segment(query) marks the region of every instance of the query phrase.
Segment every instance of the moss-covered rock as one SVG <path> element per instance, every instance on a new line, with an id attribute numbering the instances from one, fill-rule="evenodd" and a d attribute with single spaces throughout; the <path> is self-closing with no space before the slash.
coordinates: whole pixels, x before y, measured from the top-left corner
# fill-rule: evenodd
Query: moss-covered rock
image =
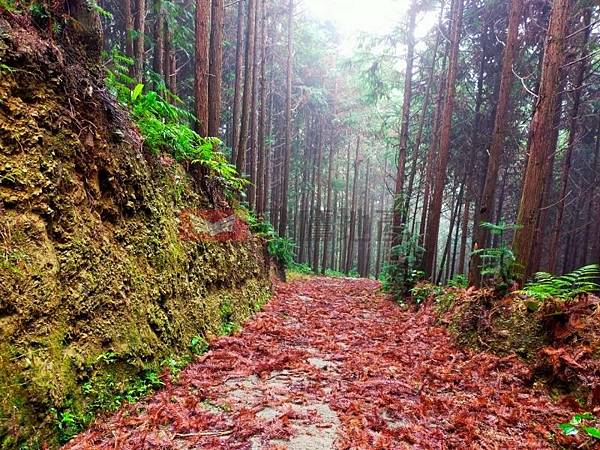
<path id="1" fill-rule="evenodd" d="M 0 448 L 13 448 L 25 443 L 57 445 L 56 415 L 62 410 L 88 411 L 89 403 L 125 390 L 135 378 L 157 368 L 165 358 L 189 354 L 191 341 L 200 335 L 208 338 L 223 332 L 222 304 L 232 309 L 228 320 L 238 323 L 247 319 L 266 299 L 270 292 L 268 261 L 262 241 L 251 237 L 241 242 L 193 242 L 180 236 L 180 216 L 185 209 L 214 208 L 215 199 L 194 190 L 183 167 L 145 152 L 140 136 L 100 82 L 102 74 L 50 40 L 46 40 L 25 20 L 0 16 L 0 227 Z"/>

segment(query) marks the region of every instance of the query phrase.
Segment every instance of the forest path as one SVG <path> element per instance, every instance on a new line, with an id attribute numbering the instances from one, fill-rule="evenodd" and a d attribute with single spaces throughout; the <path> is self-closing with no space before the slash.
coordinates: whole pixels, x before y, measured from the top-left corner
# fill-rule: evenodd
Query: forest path
<path id="1" fill-rule="evenodd" d="M 545 391 L 527 386 L 528 368 L 514 358 L 499 358 L 488 354 L 467 352 L 455 347 L 445 329 L 434 326 L 432 313 L 425 308 L 417 312 L 404 312 L 379 292 L 379 283 L 367 280 L 312 278 L 279 285 L 274 299 L 237 336 L 222 338 L 212 344 L 209 352 L 180 374 L 179 379 L 148 398 L 96 423 L 92 428 L 66 446 L 72 449 L 135 449 L 150 448 L 173 449 L 302 449 L 505 448 L 551 448 L 547 440 L 559 422 L 568 420 L 570 412 L 554 404 Z"/>

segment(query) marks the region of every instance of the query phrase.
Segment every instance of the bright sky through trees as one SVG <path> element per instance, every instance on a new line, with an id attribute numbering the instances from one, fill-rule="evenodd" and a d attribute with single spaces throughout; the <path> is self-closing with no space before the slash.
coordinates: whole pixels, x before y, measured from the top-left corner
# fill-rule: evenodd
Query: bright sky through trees
<path id="1" fill-rule="evenodd" d="M 346 40 L 342 45 L 343 49 L 350 52 L 354 46 L 357 36 L 363 33 L 374 34 L 383 34 L 388 33 L 402 20 L 410 5 L 410 0 L 371 0 L 367 1 L 349 0 L 303 0 L 304 8 L 320 20 L 333 22 L 338 30 Z M 429 12 L 421 15 L 416 31 L 417 38 L 424 36 L 436 22 L 436 12 Z"/>

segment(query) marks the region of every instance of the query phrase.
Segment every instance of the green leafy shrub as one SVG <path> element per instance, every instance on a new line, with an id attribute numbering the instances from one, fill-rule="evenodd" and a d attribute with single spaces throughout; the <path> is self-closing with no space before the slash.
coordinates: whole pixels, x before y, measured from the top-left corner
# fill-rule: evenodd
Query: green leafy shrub
<path id="1" fill-rule="evenodd" d="M 458 274 L 448 281 L 448 285 L 449 287 L 460 288 L 467 288 L 468 286 L 468 281 L 467 277 L 463 274 Z"/>
<path id="2" fill-rule="evenodd" d="M 53 408 L 49 411 L 53 417 L 59 441 L 62 445 L 84 430 L 93 420 L 96 414 L 101 411 L 115 411 L 125 403 L 133 403 L 164 385 L 158 374 L 155 370 L 145 370 L 140 377 L 133 380 L 123 389 L 118 386 L 112 374 L 108 374 L 83 383 L 82 389 L 86 399 L 84 407 L 76 407 L 72 398 L 67 400 L 61 408 Z M 112 356 L 103 354 L 98 360 L 102 362 L 113 361 Z"/>
<path id="3" fill-rule="evenodd" d="M 391 293 L 396 300 L 401 301 L 410 291 L 416 283 L 424 277 L 425 273 L 418 269 L 418 265 L 423 254 L 424 249 L 418 245 L 418 238 L 405 231 L 401 244 L 391 248 L 391 262 L 384 267 L 383 285 L 383 289 L 387 292 Z"/>
<path id="4" fill-rule="evenodd" d="M 444 294 L 444 288 L 440 286 L 434 284 L 428 283 L 420 283 L 410 289 L 410 294 L 415 304 L 420 304 L 427 300 L 428 298 L 433 297 L 437 297 Z"/>
<path id="5" fill-rule="evenodd" d="M 502 222 L 495 224 L 483 222 L 479 226 L 489 230 L 491 235 L 498 237 L 499 245 L 495 247 L 478 249 L 473 252 L 473 255 L 479 255 L 482 261 L 481 267 L 481 275 L 490 279 L 497 286 L 499 290 L 507 290 L 512 281 L 516 262 L 514 254 L 506 243 L 505 236 L 508 231 L 520 228 L 518 224 L 509 224 Z"/>
<path id="6" fill-rule="evenodd" d="M 329 277 L 338 278 L 346 277 L 346 274 L 342 272 L 333 270 L 331 269 L 326 269 L 325 272 L 325 276 Z"/>
<path id="7" fill-rule="evenodd" d="M 146 90 L 143 84 L 133 84 L 133 80 L 128 76 L 128 71 L 133 61 L 116 50 L 104 55 L 110 62 L 107 80 L 107 86 L 120 102 L 128 108 L 142 135 L 146 146 L 154 153 L 168 152 L 178 161 L 205 166 L 227 190 L 240 193 L 249 182 L 238 176 L 235 166 L 231 165 L 223 154 L 216 150 L 221 144 L 220 139 L 213 137 L 203 137 L 196 133 L 190 126 L 195 120 L 194 116 L 187 111 L 172 104 L 164 99 L 175 97 L 167 91 L 163 84 L 159 84 L 159 91 Z"/>
<path id="8" fill-rule="evenodd" d="M 204 337 L 200 336 L 196 336 L 191 339 L 189 347 L 192 354 L 197 355 L 202 355 L 208 350 L 209 346 L 208 341 Z"/>
<path id="9" fill-rule="evenodd" d="M 558 426 L 565 435 L 570 436 L 576 435 L 582 432 L 595 440 L 600 440 L 600 429 L 590 424 L 594 424 L 598 425 L 598 419 L 591 413 L 587 412 L 585 413 L 575 415 L 569 422 L 558 425 Z"/>
<path id="10" fill-rule="evenodd" d="M 289 270 L 300 275 L 310 275 L 314 274 L 312 269 L 308 264 L 302 263 L 293 262 L 288 269 Z"/>
<path id="11" fill-rule="evenodd" d="M 566 301 L 574 298 L 582 294 L 587 294 L 600 291 L 600 286 L 597 282 L 600 278 L 600 265 L 594 264 L 582 267 L 568 274 L 557 277 L 545 272 L 540 272 L 535 275 L 534 280 L 526 284 L 524 288 L 516 292 L 543 302 L 550 298 L 555 298 Z"/>
<path id="12" fill-rule="evenodd" d="M 267 241 L 269 254 L 280 261 L 286 269 L 292 269 L 295 264 L 295 251 L 296 245 L 292 240 L 279 236 L 270 222 L 256 218 L 252 213 L 248 212 L 247 216 L 247 220 L 251 230 L 256 235 L 261 237 Z"/>

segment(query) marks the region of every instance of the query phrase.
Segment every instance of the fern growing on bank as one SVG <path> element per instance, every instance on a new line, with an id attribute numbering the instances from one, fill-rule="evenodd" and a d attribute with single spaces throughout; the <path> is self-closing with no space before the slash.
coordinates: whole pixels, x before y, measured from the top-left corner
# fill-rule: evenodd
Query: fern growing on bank
<path id="1" fill-rule="evenodd" d="M 248 223 L 252 232 L 266 240 L 267 242 L 269 254 L 280 261 L 287 269 L 292 268 L 295 264 L 295 251 L 296 245 L 292 240 L 279 236 L 270 222 L 259 219 L 249 212 L 247 218 Z"/>
<path id="2" fill-rule="evenodd" d="M 143 83 L 134 84 L 134 80 L 127 73 L 133 61 L 129 58 L 116 50 L 104 55 L 110 62 L 110 69 L 108 70 L 107 85 L 118 100 L 128 108 L 142 135 L 146 146 L 154 153 L 168 152 L 179 162 L 202 165 L 210 170 L 227 190 L 240 193 L 249 182 L 245 179 L 240 177 L 235 167 L 229 163 L 224 155 L 216 149 L 222 144 L 217 137 L 202 137 L 189 126 L 196 120 L 191 113 L 168 102 L 163 98 L 172 98 L 176 102 L 182 102 L 166 89 L 163 82 L 158 83 L 158 92 L 146 89 Z"/>
<path id="3" fill-rule="evenodd" d="M 534 280 L 526 284 L 524 288 L 517 292 L 536 299 L 542 301 L 552 298 L 568 301 L 582 294 L 587 294 L 600 291 L 600 286 L 598 282 L 600 279 L 600 265 L 595 264 L 582 267 L 568 274 L 557 277 L 545 272 L 540 272 L 535 275 Z"/>
<path id="4" fill-rule="evenodd" d="M 516 261 L 514 253 L 505 241 L 505 236 L 508 231 L 519 229 L 521 227 L 516 224 L 509 224 L 502 222 L 495 224 L 486 222 L 482 222 L 480 226 L 485 229 L 489 230 L 491 235 L 497 237 L 499 245 L 495 247 L 477 249 L 471 254 L 480 256 L 482 262 L 481 269 L 481 276 L 491 278 L 500 290 L 507 289 L 512 280 Z"/>

